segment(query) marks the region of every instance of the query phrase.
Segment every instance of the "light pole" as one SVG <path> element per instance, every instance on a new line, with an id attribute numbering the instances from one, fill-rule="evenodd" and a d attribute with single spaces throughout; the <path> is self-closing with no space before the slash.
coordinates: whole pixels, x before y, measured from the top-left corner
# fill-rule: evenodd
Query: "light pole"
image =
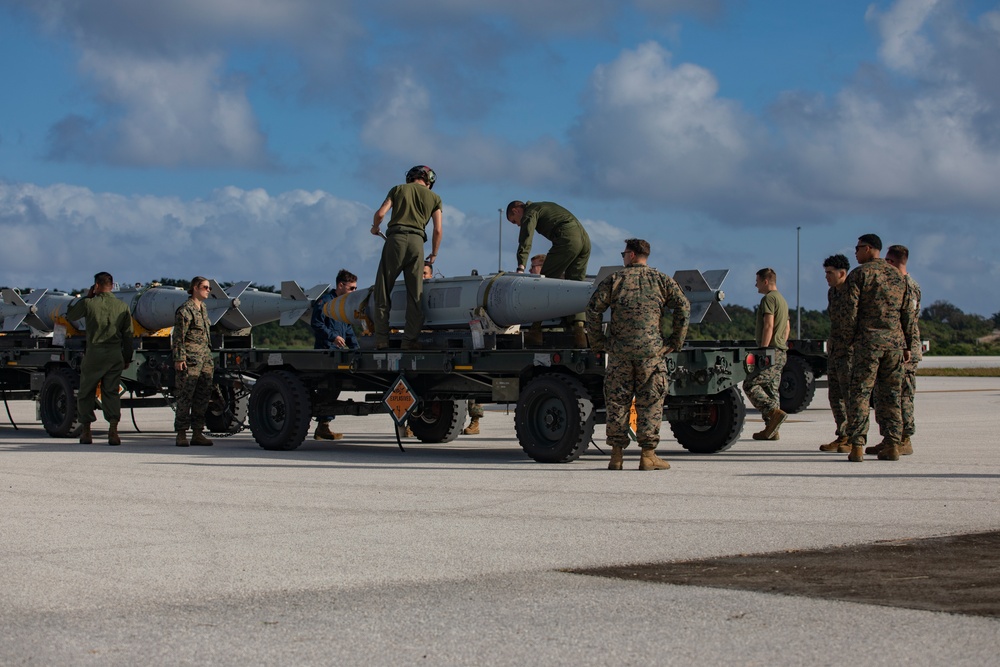
<path id="1" fill-rule="evenodd" d="M 796 305 L 797 319 L 796 338 L 801 340 L 801 317 L 800 294 L 800 238 L 801 226 L 797 226 L 797 242 L 796 278 Z"/>
<path id="2" fill-rule="evenodd" d="M 502 272 L 502 231 L 503 227 L 502 222 L 502 209 L 498 207 L 498 273 Z"/>

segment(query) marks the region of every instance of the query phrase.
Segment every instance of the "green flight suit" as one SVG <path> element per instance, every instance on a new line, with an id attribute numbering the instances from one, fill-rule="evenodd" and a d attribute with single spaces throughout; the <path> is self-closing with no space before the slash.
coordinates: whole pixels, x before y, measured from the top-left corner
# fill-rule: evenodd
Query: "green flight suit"
<path id="1" fill-rule="evenodd" d="M 110 423 L 120 422 L 121 410 L 119 387 L 122 372 L 133 358 L 133 343 L 132 319 L 127 305 L 108 291 L 89 298 L 80 298 L 67 309 L 66 318 L 72 321 L 84 319 L 85 323 L 87 346 L 81 366 L 81 376 L 77 399 L 77 411 L 81 422 L 88 423 L 95 421 L 96 394 L 97 387 L 101 386 L 101 407 L 106 420 Z"/>
<path id="2" fill-rule="evenodd" d="M 541 272 L 544 277 L 581 281 L 586 280 L 587 267 L 591 251 L 591 242 L 585 229 L 573 214 L 561 206 L 551 202 L 529 202 L 525 203 L 524 210 L 521 220 L 517 256 L 517 266 L 526 266 L 531 251 L 533 235 L 536 232 L 552 242 L 552 247 L 547 253 Z M 582 312 L 567 318 L 573 322 L 583 322 L 585 318 Z"/>
<path id="3" fill-rule="evenodd" d="M 424 320 L 422 308 L 423 253 L 426 236 L 425 229 L 434 212 L 442 208 L 441 198 L 425 186 L 415 183 L 394 186 L 386 197 L 392 201 L 392 214 L 386 230 L 387 239 L 384 244 L 373 290 L 374 309 L 373 324 L 376 343 L 388 344 L 391 295 L 397 277 L 402 273 L 406 289 L 406 315 L 404 333 L 404 341 L 416 342 Z"/>

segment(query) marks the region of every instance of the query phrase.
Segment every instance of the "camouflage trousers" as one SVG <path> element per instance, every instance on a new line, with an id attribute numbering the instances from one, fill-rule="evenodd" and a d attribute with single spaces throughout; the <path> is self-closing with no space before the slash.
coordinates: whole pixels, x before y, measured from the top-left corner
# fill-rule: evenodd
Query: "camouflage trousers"
<path id="1" fill-rule="evenodd" d="M 870 422 L 870 407 L 872 394 L 874 391 L 876 419 L 881 427 L 883 436 L 887 441 L 898 444 L 902 437 L 901 402 L 903 375 L 902 350 L 874 350 L 856 347 L 852 360 L 851 381 L 848 394 L 848 418 L 847 435 L 852 446 L 861 446 L 866 443 Z"/>
<path id="2" fill-rule="evenodd" d="M 760 411 L 765 420 L 769 417 L 772 412 L 780 406 L 780 384 L 782 371 L 787 359 L 787 352 L 783 350 L 775 350 L 775 361 L 773 365 L 757 375 L 744 381 L 742 387 L 745 394 L 753 406 Z"/>
<path id="3" fill-rule="evenodd" d="M 665 362 L 659 355 L 649 359 L 633 360 L 614 355 L 609 356 L 604 388 L 607 415 L 606 434 L 607 443 L 612 446 L 627 447 L 630 441 L 629 432 L 630 411 L 634 397 L 637 416 L 636 435 L 640 446 L 644 449 L 655 449 L 658 443 L 664 402 L 668 387 L 668 381 Z"/>
<path id="4" fill-rule="evenodd" d="M 829 401 L 835 422 L 837 438 L 847 436 L 847 399 L 851 376 L 851 354 L 839 354 L 827 358 L 828 393 Z"/>
<path id="5" fill-rule="evenodd" d="M 176 410 L 174 426 L 175 431 L 186 430 L 190 427 L 197 431 L 205 428 L 205 415 L 212 395 L 214 372 L 214 362 L 211 356 L 201 358 L 187 358 L 187 371 L 175 371 L 175 384 Z"/>
<path id="6" fill-rule="evenodd" d="M 474 399 L 468 399 L 468 414 L 470 418 L 475 419 L 480 419 L 484 417 L 484 411 L 481 405 L 477 403 Z"/>
<path id="7" fill-rule="evenodd" d="M 901 396 L 900 405 L 902 428 L 902 438 L 908 438 L 915 434 L 914 404 L 917 364 L 912 362 L 903 362 L 903 378 L 901 388 Z M 886 436 L 886 428 L 876 410 L 876 418 L 882 434 Z"/>
<path id="8" fill-rule="evenodd" d="M 120 421 L 121 412 L 119 392 L 120 381 L 124 367 L 120 344 L 113 345 L 93 345 L 86 350 L 81 366 L 80 384 L 77 395 L 77 412 L 82 423 L 90 423 L 95 421 L 96 391 L 99 385 L 101 389 L 101 407 L 108 423 Z"/>

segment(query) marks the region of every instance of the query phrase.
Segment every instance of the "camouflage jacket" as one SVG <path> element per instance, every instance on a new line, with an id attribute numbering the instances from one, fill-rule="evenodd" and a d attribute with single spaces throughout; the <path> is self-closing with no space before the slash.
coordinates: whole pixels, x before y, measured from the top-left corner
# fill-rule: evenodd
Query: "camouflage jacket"
<path id="1" fill-rule="evenodd" d="M 210 327 L 206 308 L 194 299 L 189 297 L 175 312 L 175 321 L 172 336 L 172 353 L 175 361 L 186 361 L 190 359 L 202 359 L 211 355 L 210 340 Z"/>
<path id="2" fill-rule="evenodd" d="M 835 356 L 850 354 L 851 344 L 853 337 L 853 329 L 848 328 L 849 322 L 847 311 L 849 301 L 846 283 L 836 287 L 830 287 L 828 291 L 828 312 L 831 323 L 831 331 L 828 340 L 828 355 Z"/>
<path id="3" fill-rule="evenodd" d="M 906 281 L 900 272 L 883 259 L 876 258 L 853 269 L 847 279 L 847 323 L 853 334 L 852 342 L 856 350 L 860 348 L 879 350 L 905 350 L 910 348 L 912 331 L 912 307 L 907 301 Z"/>
<path id="4" fill-rule="evenodd" d="M 647 359 L 661 353 L 665 345 L 679 351 L 684 342 L 690 317 L 690 304 L 683 291 L 672 278 L 646 265 L 633 264 L 605 278 L 597 287 L 586 308 L 587 330 L 592 346 L 596 349 L 606 348 L 609 353 L 632 359 Z M 607 343 L 601 329 L 602 315 L 610 306 L 611 321 Z M 672 310 L 672 331 L 669 337 L 664 336 L 666 310 Z"/>
<path id="5" fill-rule="evenodd" d="M 921 293 L 920 286 L 910 274 L 906 274 L 905 278 L 907 286 L 907 302 L 911 306 L 912 310 L 911 345 L 911 363 L 919 362 L 922 358 L 922 344 L 919 326 L 919 318 L 921 310 Z"/>

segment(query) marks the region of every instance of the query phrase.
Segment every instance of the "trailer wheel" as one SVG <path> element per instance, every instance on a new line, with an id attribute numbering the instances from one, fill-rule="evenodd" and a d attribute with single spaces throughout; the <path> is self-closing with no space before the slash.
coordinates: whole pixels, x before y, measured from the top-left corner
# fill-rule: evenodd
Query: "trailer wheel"
<path id="1" fill-rule="evenodd" d="M 815 384 L 814 373 L 811 366 L 803 357 L 795 355 L 789 355 L 782 371 L 780 383 L 780 406 L 783 411 L 790 414 L 801 412 L 809 406 L 815 394 Z"/>
<path id="2" fill-rule="evenodd" d="M 515 411 L 515 432 L 522 448 L 528 456 L 536 461 L 546 463 L 561 463 L 576 460 L 586 451 L 593 436 L 595 419 L 592 400 L 586 388 L 573 377 L 557 374 L 546 374 L 533 379 L 521 393 Z"/>
<path id="3" fill-rule="evenodd" d="M 695 419 L 684 421 L 671 421 L 670 426 L 675 438 L 682 447 L 692 453 L 706 454 L 724 451 L 730 448 L 739 438 L 744 425 L 746 409 L 742 394 L 737 387 L 731 387 L 712 397 L 711 402 L 698 406 Z"/>
<path id="4" fill-rule="evenodd" d="M 229 384 L 217 384 L 205 415 L 205 426 L 212 434 L 225 435 L 231 435 L 239 432 L 244 426 L 248 411 L 249 397 L 246 391 L 239 391 Z"/>
<path id="5" fill-rule="evenodd" d="M 41 421 L 46 432 L 53 437 L 78 437 L 82 429 L 79 417 L 75 395 L 79 388 L 79 374 L 68 368 L 57 368 L 48 374 L 43 381 L 39 397 Z"/>
<path id="6" fill-rule="evenodd" d="M 440 443 L 454 441 L 464 428 L 467 412 L 467 401 L 460 401 L 437 400 L 425 403 L 422 412 L 418 415 L 411 415 L 407 421 L 408 425 L 417 439 L 424 443 Z"/>
<path id="7" fill-rule="evenodd" d="M 308 390 L 299 377 L 287 371 L 274 371 L 265 374 L 256 381 L 249 397 L 249 420 L 250 428 L 255 440 L 261 448 L 269 450 L 292 450 L 301 445 L 309 429 L 311 414 Z"/>

